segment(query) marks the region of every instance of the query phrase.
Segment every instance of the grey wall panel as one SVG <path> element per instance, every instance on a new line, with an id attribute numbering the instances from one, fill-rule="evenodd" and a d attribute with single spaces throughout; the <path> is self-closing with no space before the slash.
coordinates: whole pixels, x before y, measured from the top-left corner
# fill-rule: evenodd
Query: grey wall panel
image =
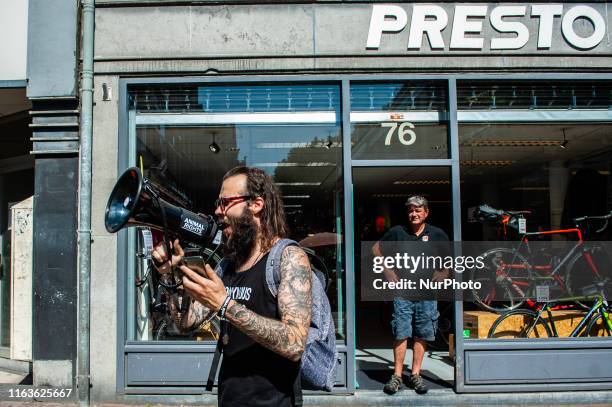
<path id="1" fill-rule="evenodd" d="M 205 386 L 212 360 L 213 352 L 187 352 L 183 353 L 173 352 L 163 353 L 156 349 L 151 352 L 130 352 L 126 354 L 126 381 L 128 386 L 180 386 L 178 385 Z M 346 353 L 338 353 L 339 361 L 336 376 L 335 386 L 346 387 Z"/>
<path id="2" fill-rule="evenodd" d="M 612 381 L 612 347 L 607 349 L 561 349 L 539 350 L 509 350 L 487 351 L 465 351 L 466 384 L 527 384 L 540 383 Z"/>
<path id="3" fill-rule="evenodd" d="M 76 360 L 76 343 L 77 329 L 76 325 L 77 305 L 77 275 L 76 271 L 77 255 L 76 229 L 77 219 L 76 203 L 77 199 L 78 157 L 74 156 L 61 156 L 61 158 L 36 158 L 35 170 L 34 226 L 33 323 L 33 360 Z"/>
<path id="4" fill-rule="evenodd" d="M 57 97 L 75 97 L 77 92 L 76 79 L 77 53 L 77 9 L 78 2 L 74 0 L 29 0 L 28 31 L 28 48 L 27 65 L 28 87 L 27 94 L 28 98 Z"/>
<path id="5" fill-rule="evenodd" d="M 304 5 L 267 5 L 196 7 L 159 7 L 104 8 L 96 10 L 96 34 L 95 59 L 146 57 L 163 58 L 191 57 L 206 58 L 215 55 L 246 57 L 258 55 L 312 55 L 314 42 L 312 8 Z"/>
<path id="6" fill-rule="evenodd" d="M 126 381 L 128 386 L 149 385 L 167 386 L 184 385 L 202 386 L 206 384 L 213 355 L 212 353 L 171 353 L 143 352 L 141 353 L 130 353 L 126 355 Z"/>

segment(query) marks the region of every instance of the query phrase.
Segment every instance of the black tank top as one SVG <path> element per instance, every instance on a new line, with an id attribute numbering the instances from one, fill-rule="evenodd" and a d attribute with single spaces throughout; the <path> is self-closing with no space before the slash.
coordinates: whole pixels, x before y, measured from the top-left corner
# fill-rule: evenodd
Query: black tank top
<path id="1" fill-rule="evenodd" d="M 294 362 L 262 346 L 228 323 L 226 327 L 230 340 L 224 347 L 222 364 L 219 375 L 219 406 L 291 406 L 294 386 L 296 378 L 299 373 L 299 362 Z M 268 255 L 264 255 L 251 269 L 237 273 L 231 266 L 224 273 L 223 280 L 230 297 L 261 316 L 279 320 L 277 300 L 269 291 L 265 277 L 265 271 Z"/>

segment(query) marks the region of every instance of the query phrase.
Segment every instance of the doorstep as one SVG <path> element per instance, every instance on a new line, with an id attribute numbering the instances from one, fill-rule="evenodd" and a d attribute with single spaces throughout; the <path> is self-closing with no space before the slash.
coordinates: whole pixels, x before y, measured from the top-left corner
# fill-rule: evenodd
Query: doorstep
<path id="1" fill-rule="evenodd" d="M 549 405 L 553 406 L 560 405 L 611 405 L 612 391 L 590 391 L 515 393 L 504 393 L 458 394 L 450 389 L 438 389 L 430 390 L 426 395 L 419 395 L 409 389 L 405 388 L 394 395 L 388 396 L 381 391 L 363 390 L 357 390 L 354 395 L 339 396 L 333 395 L 327 395 L 305 396 L 304 405 L 315 406 L 341 406 L 345 405 L 358 406 L 465 406 L 476 406 Z"/>
<path id="2" fill-rule="evenodd" d="M 304 406 L 311 406 L 425 406 L 557 406 L 561 405 L 572 406 L 576 405 L 609 406 L 612 399 L 612 391 L 552 392 L 464 394 L 457 394 L 450 390 L 431 390 L 425 395 L 418 395 L 411 390 L 405 389 L 394 395 L 389 396 L 379 391 L 359 390 L 353 395 L 308 395 L 304 397 Z M 140 395 L 118 396 L 116 401 L 112 402 L 99 403 L 92 401 L 90 405 L 98 407 L 180 406 L 216 406 L 217 396 L 207 394 L 198 396 L 194 395 L 187 396 L 171 395 Z M 45 402 L 29 400 L 15 401 L 0 401 L 0 407 L 63 407 L 69 403 L 60 403 L 56 400 Z M 74 398 L 69 404 L 74 404 Z"/>

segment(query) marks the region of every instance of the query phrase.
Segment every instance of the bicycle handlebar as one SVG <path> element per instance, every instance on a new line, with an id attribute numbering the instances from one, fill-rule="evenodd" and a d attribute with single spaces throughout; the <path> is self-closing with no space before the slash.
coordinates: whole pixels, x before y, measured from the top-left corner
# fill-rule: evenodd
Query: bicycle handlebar
<path id="1" fill-rule="evenodd" d="M 585 216 L 571 219 L 573 220 L 573 221 L 576 225 L 578 227 L 580 223 L 591 220 L 605 220 L 605 222 L 603 226 L 595 231 L 595 233 L 600 233 L 602 232 L 608 227 L 609 221 L 612 217 L 612 211 L 610 211 L 607 215 L 597 216 Z"/>

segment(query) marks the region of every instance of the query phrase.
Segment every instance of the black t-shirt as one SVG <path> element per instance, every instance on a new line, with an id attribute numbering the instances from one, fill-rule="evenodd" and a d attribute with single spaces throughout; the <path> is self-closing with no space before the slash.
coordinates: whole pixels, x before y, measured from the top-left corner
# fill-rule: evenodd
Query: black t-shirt
<path id="1" fill-rule="evenodd" d="M 414 256 L 422 255 L 425 256 L 447 256 L 449 252 L 447 245 L 434 245 L 426 243 L 428 242 L 445 242 L 449 240 L 447 234 L 441 229 L 426 223 L 424 228 L 418 236 L 409 228 L 403 225 L 398 225 L 393 227 L 386 232 L 380 240 L 380 247 L 381 253 L 385 256 L 394 256 L 398 253 L 407 253 Z M 422 269 L 420 272 L 412 276 L 412 278 L 426 276 L 431 271 Z M 415 242 L 420 244 L 417 245 L 406 244 L 401 242 Z"/>
<path id="2" fill-rule="evenodd" d="M 219 393 L 218 400 L 220 406 L 291 406 L 295 381 L 299 373 L 300 363 L 292 361 L 260 345 L 238 329 L 227 323 L 226 328 L 229 335 L 229 342 L 225 346 L 219 376 Z M 230 297 L 250 310 L 264 317 L 280 320 L 276 299 L 270 292 L 265 279 L 265 271 L 268 255 L 266 255 L 250 269 L 237 274 L 232 267 L 225 271 L 223 280 Z"/>
<path id="3" fill-rule="evenodd" d="M 424 229 L 418 236 L 407 227 L 403 225 L 398 225 L 393 227 L 386 232 L 380 240 L 382 242 L 409 241 L 448 241 L 449 239 L 446 233 L 441 229 L 426 223 Z"/>

